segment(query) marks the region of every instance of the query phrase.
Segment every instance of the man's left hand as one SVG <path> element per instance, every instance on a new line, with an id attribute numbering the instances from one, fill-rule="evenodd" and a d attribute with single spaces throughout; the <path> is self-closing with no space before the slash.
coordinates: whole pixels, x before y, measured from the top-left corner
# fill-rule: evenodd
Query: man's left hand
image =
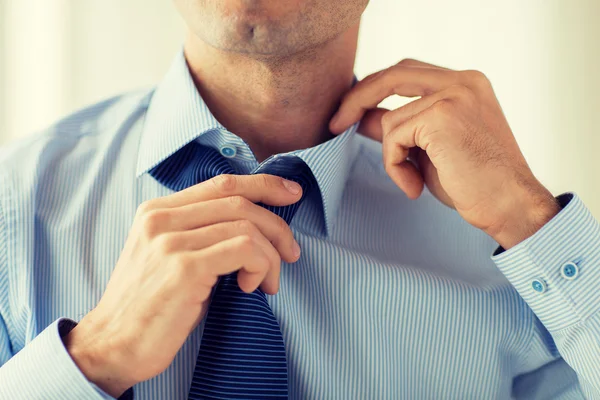
<path id="1" fill-rule="evenodd" d="M 330 130 L 337 135 L 354 123 L 361 121 L 359 132 L 383 143 L 383 161 L 388 175 L 409 198 L 416 199 L 421 193 L 425 184 L 440 201 L 456 209 L 467 222 L 487 233 L 506 250 L 531 236 L 558 213 L 559 207 L 551 193 L 537 180 L 524 159 L 498 102 L 488 79 L 479 71 L 456 71 L 413 60 L 404 60 L 398 64 L 369 76 L 355 85 L 344 98 L 338 111 L 330 123 Z M 375 108 L 381 101 L 394 94 L 406 97 L 421 97 L 395 110 Z"/>

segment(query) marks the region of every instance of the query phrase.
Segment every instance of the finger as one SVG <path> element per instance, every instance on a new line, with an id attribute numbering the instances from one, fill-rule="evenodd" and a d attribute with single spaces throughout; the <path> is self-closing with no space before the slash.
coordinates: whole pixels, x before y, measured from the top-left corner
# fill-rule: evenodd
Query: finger
<path id="1" fill-rule="evenodd" d="M 443 67 L 417 60 L 408 58 L 402 60 L 395 65 L 400 66 L 418 68 L 429 68 L 442 70 L 453 71 L 452 69 Z M 376 78 L 386 71 L 388 69 L 385 69 L 372 73 L 364 77 L 361 81 L 362 82 L 368 81 L 372 80 Z"/>
<path id="2" fill-rule="evenodd" d="M 271 266 L 268 271 L 264 279 L 260 284 L 260 287 L 263 292 L 270 295 L 274 295 L 278 293 L 280 285 L 280 281 L 281 261 L 276 266 Z M 277 254 L 278 259 L 281 260 Z"/>
<path id="3" fill-rule="evenodd" d="M 413 59 L 404 59 L 397 64 L 400 65 L 409 67 L 426 68 L 440 69 L 443 70 L 451 71 L 451 69 L 439 66 L 421 61 Z"/>
<path id="4" fill-rule="evenodd" d="M 367 111 L 361 121 L 359 132 L 364 135 L 378 141 L 382 141 L 383 135 L 413 116 L 423 111 L 440 100 L 445 98 L 452 99 L 458 99 L 461 95 L 461 91 L 470 90 L 466 88 L 455 85 L 449 88 L 425 97 L 420 98 L 394 110 L 389 110 L 382 108 L 377 108 Z"/>
<path id="5" fill-rule="evenodd" d="M 260 202 L 275 206 L 283 206 L 295 203 L 302 197 L 301 187 L 295 182 L 287 180 L 277 176 L 265 174 L 245 175 L 232 175 L 224 174 L 165 197 L 153 200 L 155 208 L 178 207 L 198 202 L 233 196 L 243 196 L 252 202 Z"/>
<path id="6" fill-rule="evenodd" d="M 384 145 L 388 141 L 404 148 L 420 148 L 428 155 L 433 166 L 437 168 L 435 164 L 435 158 L 431 158 L 429 153 L 432 148 L 431 143 L 436 142 L 436 148 L 439 153 L 439 136 L 447 137 L 453 140 L 461 140 L 455 136 L 449 136 L 444 134 L 448 128 L 447 114 L 439 114 L 437 104 L 446 104 L 438 102 L 433 106 L 413 116 L 409 119 L 396 127 L 391 131 L 384 134 Z M 417 161 L 421 161 L 420 156 Z M 420 171 L 422 176 L 424 171 Z"/>
<path id="7" fill-rule="evenodd" d="M 409 153 L 409 148 L 395 143 L 393 137 L 385 137 L 383 144 L 383 162 L 387 173 L 397 186 L 411 199 L 415 199 L 419 197 L 422 192 L 424 185 L 423 179 L 419 171 L 413 163 L 407 160 Z"/>
<path id="8" fill-rule="evenodd" d="M 262 233 L 255 224 L 247 220 L 238 220 L 236 221 L 224 222 L 204 227 L 186 231 L 172 232 L 163 235 L 161 245 L 165 247 L 167 251 L 178 252 L 200 250 L 238 236 L 246 235 L 252 238 L 263 250 L 265 254 L 270 261 L 270 267 L 266 278 L 261 286 L 264 292 L 271 294 L 277 293 L 279 286 L 279 281 L 281 261 L 280 255 L 273 245 Z"/>
<path id="9" fill-rule="evenodd" d="M 396 65 L 408 67 L 421 68 L 430 68 L 450 71 L 454 71 L 451 69 L 423 62 L 418 60 L 412 59 L 404 59 L 399 62 Z M 376 78 L 388 70 L 384 69 L 379 71 L 372 73 L 363 78 L 361 82 L 365 83 Z"/>
<path id="10" fill-rule="evenodd" d="M 381 142 L 383 135 L 382 118 L 389 110 L 382 108 L 377 108 L 368 111 L 361 120 L 358 130 L 359 133 L 372 139 Z"/>
<path id="11" fill-rule="evenodd" d="M 229 198 L 211 200 L 198 203 L 194 203 L 173 209 L 165 209 L 158 212 L 163 214 L 162 218 L 163 232 L 184 231 L 226 222 L 245 220 L 252 222 L 260 231 L 275 247 L 284 260 L 291 263 L 297 261 L 298 257 L 294 253 L 295 240 L 292 232 L 288 225 L 283 219 L 272 212 L 240 196 L 227 197 Z"/>
<path id="12" fill-rule="evenodd" d="M 394 94 L 406 97 L 425 96 L 445 89 L 449 87 L 460 83 L 460 76 L 458 72 L 431 68 L 414 68 L 398 65 L 390 68 L 373 79 L 366 82 L 360 81 L 346 94 L 337 112 L 330 123 L 330 130 L 335 133 L 344 131 L 352 124 L 360 120 L 367 110 L 374 108 L 386 98 Z"/>
<path id="13" fill-rule="evenodd" d="M 269 269 L 269 260 L 261 247 L 251 237 L 244 235 L 226 240 L 204 249 L 193 252 L 185 253 L 187 260 L 186 264 L 191 268 L 196 268 L 195 275 L 198 283 L 203 284 L 206 282 L 214 282 L 213 277 L 228 275 L 238 270 L 238 284 L 243 291 L 250 293 L 257 289 L 259 285 L 265 278 Z"/>
<path id="14" fill-rule="evenodd" d="M 464 86 L 460 85 L 454 85 L 444 90 L 415 100 L 395 110 L 390 111 L 381 115 L 381 128 L 384 135 L 410 119 L 414 116 L 428 109 L 435 104 L 442 100 L 457 101 L 462 101 L 465 99 L 471 100 L 474 95 L 472 91 Z"/>
<path id="15" fill-rule="evenodd" d="M 454 208 L 454 203 L 441 184 L 439 178 L 437 169 L 433 165 L 426 152 L 421 150 L 415 158 L 417 161 L 419 169 L 428 188 L 442 203 L 451 208 Z"/>

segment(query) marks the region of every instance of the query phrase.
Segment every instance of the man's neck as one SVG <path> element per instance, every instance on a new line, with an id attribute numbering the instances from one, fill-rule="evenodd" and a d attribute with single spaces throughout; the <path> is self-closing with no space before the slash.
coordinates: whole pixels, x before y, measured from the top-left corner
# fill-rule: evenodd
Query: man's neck
<path id="1" fill-rule="evenodd" d="M 352 85 L 358 32 L 358 25 L 318 48 L 284 58 L 264 57 L 259 59 L 241 54 L 222 51 L 206 44 L 190 33 L 185 45 L 186 58 L 198 90 L 214 116 L 230 131 L 236 134 L 246 141 L 260 162 L 271 155 L 314 146 L 333 137 L 328 128 L 329 120 L 336 110 L 343 95 Z"/>

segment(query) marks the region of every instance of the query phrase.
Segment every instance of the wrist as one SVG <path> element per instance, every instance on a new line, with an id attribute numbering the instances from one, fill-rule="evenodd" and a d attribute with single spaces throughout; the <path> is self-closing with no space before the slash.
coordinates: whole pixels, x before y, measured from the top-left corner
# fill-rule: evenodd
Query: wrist
<path id="1" fill-rule="evenodd" d="M 539 183 L 535 190 L 515 191 L 510 192 L 511 200 L 505 203 L 511 206 L 507 208 L 506 217 L 500 229 L 494 232 L 488 232 L 496 242 L 506 250 L 510 249 L 533 235 L 560 212 L 560 205 L 551 193 Z"/>
<path id="2" fill-rule="evenodd" d="M 89 320 L 84 319 L 63 338 L 64 345 L 67 351 L 77 366 L 86 378 L 108 394 L 117 398 L 136 383 L 125 379 L 123 374 L 119 372 L 122 365 L 116 358 L 115 355 L 120 353 L 115 349 L 111 349 L 108 341 L 98 335 L 102 330 L 101 326 L 96 329 L 91 326 Z"/>

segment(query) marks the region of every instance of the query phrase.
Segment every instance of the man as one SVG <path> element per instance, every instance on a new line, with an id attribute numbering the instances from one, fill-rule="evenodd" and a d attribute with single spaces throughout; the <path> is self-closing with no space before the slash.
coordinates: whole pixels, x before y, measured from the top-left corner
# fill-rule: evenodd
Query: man
<path id="1" fill-rule="evenodd" d="M 0 185 L 0 397 L 14 399 L 93 399 L 124 397 L 142 399 L 233 398 L 429 399 L 434 398 L 600 398 L 600 268 L 600 227 L 578 197 L 568 194 L 555 199 L 533 175 L 520 152 L 486 77 L 475 71 L 457 72 L 410 59 L 355 84 L 353 70 L 360 17 L 368 0 L 240 1 L 176 0 L 176 4 L 190 29 L 183 51 L 156 90 L 117 97 L 77 113 L 38 136 L 9 147 L 1 152 Z M 263 301 L 261 315 L 272 336 L 231 356 L 229 347 L 209 344 L 250 340 L 264 323 L 233 324 L 226 315 L 255 319 L 257 313 L 231 309 L 222 292 L 244 300 Z M 396 110 L 375 109 L 381 100 L 393 94 L 420 98 Z M 271 369 L 271 343 L 282 344 L 283 366 Z M 229 293 L 220 285 L 232 276 L 234 288 Z M 227 368 L 215 368 L 214 360 L 229 363 Z"/>

